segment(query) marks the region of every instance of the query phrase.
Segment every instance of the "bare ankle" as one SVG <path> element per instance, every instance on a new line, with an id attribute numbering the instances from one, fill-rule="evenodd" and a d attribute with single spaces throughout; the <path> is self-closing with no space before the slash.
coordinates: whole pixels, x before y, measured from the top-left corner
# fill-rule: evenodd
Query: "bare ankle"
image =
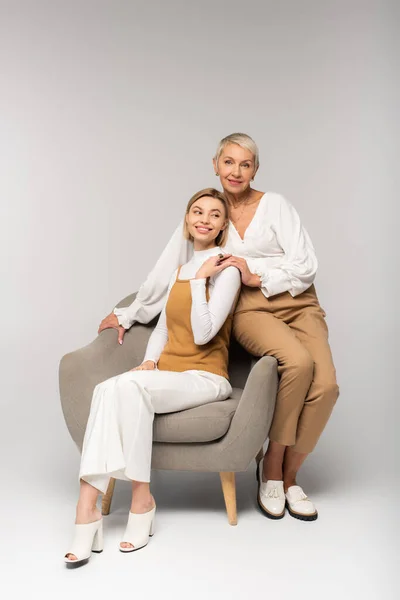
<path id="1" fill-rule="evenodd" d="M 290 477 L 292 478 L 284 478 L 284 489 L 285 493 L 286 493 L 289 487 L 297 485 L 296 478 Z"/>
<path id="2" fill-rule="evenodd" d="M 270 480 L 281 481 L 283 476 L 282 471 L 282 460 L 278 457 L 270 456 L 269 457 L 267 453 L 264 458 L 263 467 L 263 480 Z"/>
<path id="3" fill-rule="evenodd" d="M 139 498 L 135 497 L 132 500 L 130 511 L 133 513 L 142 514 L 150 511 L 155 505 L 155 501 L 153 496 L 150 494 Z"/>
<path id="4" fill-rule="evenodd" d="M 101 516 L 101 511 L 95 506 L 87 507 L 89 506 L 81 506 L 78 504 L 76 511 L 76 524 L 83 523 L 89 523 L 99 519 Z"/>

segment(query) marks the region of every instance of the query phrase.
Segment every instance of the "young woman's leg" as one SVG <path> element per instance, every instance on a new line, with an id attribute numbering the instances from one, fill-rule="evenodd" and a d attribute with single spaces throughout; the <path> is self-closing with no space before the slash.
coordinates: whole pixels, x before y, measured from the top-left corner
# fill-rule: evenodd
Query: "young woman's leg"
<path id="1" fill-rule="evenodd" d="M 94 393 L 83 446 L 80 473 L 81 479 L 105 492 L 110 476 L 132 481 L 132 494 L 131 513 L 142 514 L 151 510 L 154 506 L 154 500 L 151 495 L 149 483 L 150 479 L 153 423 L 155 413 L 164 413 L 187 409 L 207 403 L 227 398 L 231 392 L 231 387 L 228 381 L 216 375 L 197 371 L 188 371 L 181 373 L 156 370 L 152 371 L 131 371 L 110 379 L 96 386 Z M 121 548 L 128 548 L 133 545 L 126 542 L 121 544 Z"/>
<path id="2" fill-rule="evenodd" d="M 153 418 L 156 412 L 163 413 L 191 408 L 202 404 L 225 399 L 230 395 L 232 389 L 228 381 L 220 376 L 199 371 L 188 371 L 180 373 L 153 370 L 155 371 L 131 371 L 107 380 L 96 386 L 93 396 L 83 444 L 80 471 L 80 494 L 77 509 L 77 524 L 85 525 L 101 519 L 101 512 L 95 507 L 98 493 L 105 493 L 111 476 L 132 481 L 132 500 L 130 512 L 135 519 L 146 512 L 150 513 L 155 504 L 149 487 L 151 462 Z M 121 549 L 129 550 L 132 544 L 126 542 L 121 544 Z M 75 562 L 76 556 L 70 552 L 67 557 Z"/>
<path id="3" fill-rule="evenodd" d="M 102 518 L 101 511 L 97 508 L 96 504 L 99 492 L 100 491 L 85 481 L 81 480 L 80 483 L 80 492 L 76 510 L 76 517 L 75 521 L 76 525 L 94 523 Z M 66 556 L 69 560 L 77 561 L 77 556 L 69 552 Z"/>
<path id="4" fill-rule="evenodd" d="M 108 485 L 107 476 L 119 477 L 135 481 L 150 482 L 153 419 L 155 413 L 172 412 L 189 408 L 228 397 L 232 388 L 225 379 L 216 375 L 193 371 L 188 371 L 181 373 L 155 370 L 153 371 L 131 371 L 112 378 L 96 386 L 85 434 L 81 459 L 80 478 L 97 487 L 102 483 L 103 490 Z"/>

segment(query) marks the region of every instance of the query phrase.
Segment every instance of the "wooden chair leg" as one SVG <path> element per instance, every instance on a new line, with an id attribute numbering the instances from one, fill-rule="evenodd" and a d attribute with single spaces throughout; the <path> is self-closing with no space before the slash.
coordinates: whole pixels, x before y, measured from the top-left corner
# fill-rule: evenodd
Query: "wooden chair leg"
<path id="1" fill-rule="evenodd" d="M 103 495 L 102 500 L 102 515 L 108 515 L 110 511 L 110 507 L 113 495 L 115 484 L 115 478 L 110 478 L 110 480 L 106 493 Z"/>
<path id="2" fill-rule="evenodd" d="M 235 472 L 220 472 L 220 476 L 224 498 L 228 519 L 230 525 L 237 525 L 237 516 L 236 497 Z"/>
<path id="3" fill-rule="evenodd" d="M 259 462 L 262 459 L 264 455 L 264 450 L 262 446 L 261 448 L 257 454 L 255 459 L 256 461 L 257 466 Z"/>

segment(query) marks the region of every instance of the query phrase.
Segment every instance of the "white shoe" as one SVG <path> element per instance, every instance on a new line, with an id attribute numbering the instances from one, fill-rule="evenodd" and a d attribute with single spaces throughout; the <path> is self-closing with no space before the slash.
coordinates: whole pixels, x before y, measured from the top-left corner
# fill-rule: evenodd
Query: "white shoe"
<path id="1" fill-rule="evenodd" d="M 74 568 L 82 566 L 88 562 L 92 552 L 101 553 L 103 550 L 103 519 L 101 519 L 91 523 L 85 524 L 75 524 L 74 535 L 73 541 L 68 552 L 66 554 L 64 558 L 67 568 Z M 76 560 L 67 558 L 68 554 L 72 554 L 76 556 Z"/>
<path id="2" fill-rule="evenodd" d="M 155 506 L 150 511 L 140 514 L 129 512 L 129 516 L 127 526 L 121 543 L 128 543 L 132 544 L 133 548 L 129 547 L 123 547 L 119 546 L 120 551 L 128 553 L 135 551 L 147 545 L 150 537 L 154 535 L 155 515 L 156 507 Z"/>
<path id="3" fill-rule="evenodd" d="M 286 495 L 286 505 L 291 516 L 298 519 L 306 521 L 312 521 L 318 519 L 318 513 L 314 505 L 304 492 L 300 486 L 296 485 L 288 488 Z"/>
<path id="4" fill-rule="evenodd" d="M 283 484 L 283 481 L 275 480 L 268 480 L 267 482 L 263 482 L 262 478 L 263 466 L 263 459 L 258 463 L 257 474 L 257 479 L 259 484 L 258 489 L 258 504 L 260 508 L 266 516 L 272 519 L 282 519 L 285 513 L 285 496 Z"/>

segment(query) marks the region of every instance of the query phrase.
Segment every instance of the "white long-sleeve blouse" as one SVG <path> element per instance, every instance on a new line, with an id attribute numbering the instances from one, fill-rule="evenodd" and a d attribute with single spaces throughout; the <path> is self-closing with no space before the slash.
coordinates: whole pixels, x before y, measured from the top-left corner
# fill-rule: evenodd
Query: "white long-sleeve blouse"
<path id="1" fill-rule="evenodd" d="M 228 241 L 223 251 L 245 259 L 251 272 L 260 276 L 262 293 L 268 297 L 287 291 L 294 297 L 300 294 L 310 287 L 314 281 L 318 265 L 313 245 L 307 232 L 301 224 L 297 211 L 282 195 L 268 191 L 262 197 L 242 240 L 233 223 L 229 222 Z M 120 325 L 128 329 L 134 322 L 147 323 L 160 313 L 165 303 L 170 278 L 180 264 L 187 262 L 193 253 L 193 244 L 183 238 L 183 221 L 181 221 L 153 269 L 140 287 L 136 298 L 130 306 L 113 309 Z"/>
<path id="2" fill-rule="evenodd" d="M 193 333 L 194 343 L 198 345 L 203 345 L 210 341 L 218 332 L 225 322 L 229 314 L 233 312 L 235 301 L 241 285 L 240 273 L 236 267 L 228 267 L 209 280 L 209 298 L 207 302 L 206 291 L 206 278 L 195 279 L 195 275 L 205 260 L 220 253 L 221 249 L 217 247 L 203 251 L 195 251 L 191 259 L 180 268 L 179 279 L 190 279 L 192 301 L 191 314 L 191 324 Z M 144 361 L 151 360 L 157 363 L 168 340 L 168 332 L 166 314 L 166 304 L 169 293 L 176 279 L 178 270 L 176 270 L 169 284 L 165 299 L 165 304 L 161 312 L 158 322 L 149 339 L 145 354 Z"/>

